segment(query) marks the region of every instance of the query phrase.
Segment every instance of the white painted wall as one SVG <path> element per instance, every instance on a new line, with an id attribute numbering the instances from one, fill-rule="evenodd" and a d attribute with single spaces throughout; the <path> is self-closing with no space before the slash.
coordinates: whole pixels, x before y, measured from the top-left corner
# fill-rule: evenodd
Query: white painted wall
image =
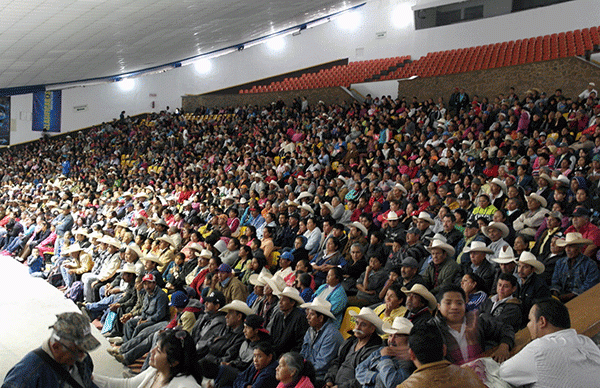
<path id="1" fill-rule="evenodd" d="M 548 7 L 448 26 L 415 31 L 412 8 L 418 0 L 372 0 L 358 10 L 361 19 L 355 31 L 341 30 L 335 20 L 302 32 L 300 36 L 286 36 L 286 48 L 278 53 L 270 53 L 266 45 L 259 45 L 212 60 L 212 71 L 206 75 L 199 75 L 192 66 L 186 66 L 163 73 L 139 78 L 135 91 L 123 92 L 114 84 L 63 90 L 62 117 L 62 131 L 67 132 L 97 124 L 117 117 L 122 109 L 131 115 L 164 109 L 168 105 L 172 107 L 181 105 L 181 96 L 187 94 L 199 94 L 228 87 L 343 58 L 353 61 L 385 57 L 409 55 L 416 59 L 430 52 L 499 42 L 600 25 L 596 16 L 600 13 L 600 0 L 578 0 Z M 11 132 L 11 143 L 15 144 L 39 138 L 39 134 L 31 131 L 31 124 L 17 119 L 17 132 Z M 31 96 L 13 96 L 12 118 L 23 110 L 31 112 Z M 383 92 L 377 92 L 377 87 L 369 86 L 372 94 L 393 94 L 389 85 L 382 85 Z M 74 112 L 73 106 L 88 105 L 88 111 Z M 384 39 L 376 39 L 376 33 L 386 31 Z M 156 104 L 154 109 L 150 108 L 153 100 Z"/>

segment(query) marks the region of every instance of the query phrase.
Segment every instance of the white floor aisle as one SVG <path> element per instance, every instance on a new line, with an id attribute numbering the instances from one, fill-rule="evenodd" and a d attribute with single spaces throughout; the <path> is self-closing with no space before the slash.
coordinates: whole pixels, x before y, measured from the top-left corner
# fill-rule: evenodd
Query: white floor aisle
<path id="1" fill-rule="evenodd" d="M 4 380 L 6 374 L 14 364 L 20 360 L 26 353 L 40 346 L 42 342 L 48 338 L 51 330 L 47 328 L 56 321 L 56 314 L 69 311 L 79 311 L 73 302 L 65 298 L 62 293 L 42 279 L 32 278 L 28 273 L 27 267 L 9 257 L 0 256 L 0 383 Z M 101 346 L 91 353 L 97 373 L 109 376 L 121 377 L 124 367 L 105 351 L 110 345 L 107 341 L 92 324 L 92 333 L 101 342 Z"/>

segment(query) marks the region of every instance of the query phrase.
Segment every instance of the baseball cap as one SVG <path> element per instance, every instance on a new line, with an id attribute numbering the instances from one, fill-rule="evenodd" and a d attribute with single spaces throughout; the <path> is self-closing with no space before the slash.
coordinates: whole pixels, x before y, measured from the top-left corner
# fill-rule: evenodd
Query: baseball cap
<path id="1" fill-rule="evenodd" d="M 100 346 L 100 342 L 91 334 L 90 323 L 89 319 L 85 316 L 79 313 L 73 312 L 69 312 L 65 313 L 57 314 L 57 321 L 50 328 L 54 329 L 54 334 L 61 339 L 69 341 L 87 352 L 91 351 Z"/>
<path id="2" fill-rule="evenodd" d="M 421 231 L 417 228 L 415 227 L 411 227 L 413 228 L 408 229 L 407 233 L 415 234 L 417 235 L 421 235 Z"/>
<path id="3" fill-rule="evenodd" d="M 231 267 L 227 264 L 223 263 L 218 268 L 218 272 L 222 272 L 231 273 L 232 271 Z"/>
<path id="4" fill-rule="evenodd" d="M 288 251 L 286 252 L 285 252 L 280 255 L 280 259 L 284 259 L 288 260 L 292 262 L 294 261 L 294 257 L 292 253 Z"/>
<path id="5" fill-rule="evenodd" d="M 401 263 L 401 267 L 409 267 L 418 268 L 419 266 L 417 260 L 412 257 L 406 257 Z"/>
<path id="6" fill-rule="evenodd" d="M 172 294 L 171 299 L 169 306 L 178 307 L 178 308 L 182 308 L 186 306 L 189 300 L 189 299 L 185 292 L 181 291 L 176 291 L 176 292 Z"/>
<path id="7" fill-rule="evenodd" d="M 457 198 L 459 200 L 470 200 L 469 194 L 465 192 L 463 192 L 459 194 Z"/>
<path id="8" fill-rule="evenodd" d="M 589 217 L 590 216 L 590 212 L 586 209 L 582 207 L 577 207 L 573 212 L 572 216 L 574 217 L 585 216 Z"/>
<path id="9" fill-rule="evenodd" d="M 155 276 L 153 274 L 149 273 L 142 278 L 142 282 L 148 281 L 151 282 L 156 282 Z"/>
<path id="10" fill-rule="evenodd" d="M 204 300 L 205 303 L 209 302 L 212 303 L 217 303 L 222 307 L 226 305 L 226 299 L 224 295 L 224 294 L 219 291 L 212 291 Z"/>

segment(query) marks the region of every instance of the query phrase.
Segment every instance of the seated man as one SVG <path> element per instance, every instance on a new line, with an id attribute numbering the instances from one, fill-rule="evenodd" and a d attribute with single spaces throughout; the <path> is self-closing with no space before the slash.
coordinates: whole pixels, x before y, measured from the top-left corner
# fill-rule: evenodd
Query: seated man
<path id="1" fill-rule="evenodd" d="M 460 268 L 456 261 L 450 258 L 454 256 L 455 252 L 454 248 L 441 240 L 433 239 L 431 245 L 426 249 L 431 253 L 432 259 L 431 263 L 427 267 L 423 277 L 426 286 L 434 296 L 442 286 L 454 283 L 459 274 Z"/>
<path id="2" fill-rule="evenodd" d="M 551 293 L 565 303 L 594 286 L 600 282 L 600 273 L 596 264 L 589 258 L 583 254 L 585 246 L 593 242 L 588 239 L 584 239 L 580 233 L 571 232 L 566 234 L 566 239 L 557 239 L 556 245 L 565 247 L 566 256 L 558 260 L 552 277 Z"/>
<path id="3" fill-rule="evenodd" d="M 515 386 L 548 387 L 592 387 L 597 386 L 600 379 L 600 351 L 597 345 L 589 338 L 583 335 L 578 335 L 574 329 L 570 329 L 570 318 L 568 309 L 559 301 L 550 298 L 534 304 L 529 313 L 529 320 L 528 327 L 532 341 L 528 344 L 518 353 L 500 366 L 499 375 L 503 380 Z"/>
<path id="4" fill-rule="evenodd" d="M 432 313 L 436 310 L 437 302 L 435 296 L 428 291 L 422 284 L 415 284 L 410 290 L 403 287 L 402 290 L 407 296 L 406 305 L 407 310 L 403 317 L 407 318 L 414 325 L 422 321 L 427 321 L 432 318 Z"/>
<path id="5" fill-rule="evenodd" d="M 239 350 L 244 340 L 243 330 L 245 317 L 254 313 L 243 301 L 235 300 L 219 310 L 226 313 L 226 328 L 219 333 L 214 333 L 207 348 L 201 349 L 200 356 L 208 359 L 219 364 L 223 363 L 228 363 L 236 359 L 239 353 Z"/>
<path id="6" fill-rule="evenodd" d="M 222 292 L 225 296 L 227 303 L 230 303 L 234 300 L 245 301 L 248 295 L 247 288 L 237 277 L 230 266 L 226 264 L 221 264 L 218 268 L 218 282 L 215 290 Z"/>
<path id="7" fill-rule="evenodd" d="M 519 330 L 521 326 L 522 318 L 521 302 L 517 298 L 513 296 L 517 289 L 517 278 L 511 274 L 501 273 L 498 280 L 496 290 L 496 294 L 488 298 L 483 304 L 480 311 L 480 315 L 484 315 L 489 318 L 494 318 L 512 326 L 515 332 Z"/>
<path id="8" fill-rule="evenodd" d="M 480 276 L 483 280 L 487 291 L 491 289 L 495 273 L 492 264 L 487 260 L 486 255 L 495 253 L 492 249 L 488 248 L 484 242 L 474 241 L 463 251 L 470 253 L 470 262 L 461 264 L 462 275 L 469 274 L 475 274 Z"/>
<path id="9" fill-rule="evenodd" d="M 510 348 L 514 347 L 514 331 L 510 325 L 491 320 L 484 316 L 477 318 L 474 312 L 466 315 L 466 296 L 461 287 L 452 284 L 443 287 L 438 294 L 438 314 L 430 321 L 436 324 L 444 336 L 447 349 L 446 359 L 455 364 L 462 364 L 480 357 L 483 352 L 497 345 L 498 349 L 490 356 L 495 360 L 500 363 L 508 358 Z"/>
<path id="10" fill-rule="evenodd" d="M 192 329 L 192 337 L 196 344 L 196 349 L 199 353 L 203 348 L 208 346 L 215 334 L 225 330 L 226 324 L 225 313 L 219 310 L 226 304 L 224 295 L 218 291 L 213 291 L 205 298 L 204 313 L 198 317 Z"/>
<path id="11" fill-rule="evenodd" d="M 297 289 L 290 287 L 286 287 L 281 291 L 276 294 L 279 299 L 279 310 L 273 314 L 271 328 L 271 333 L 275 347 L 275 351 L 278 356 L 284 353 L 292 351 L 300 352 L 303 342 L 304 336 L 308 328 L 308 324 L 305 312 L 298 307 L 305 302 L 300 296 Z"/>
<path id="12" fill-rule="evenodd" d="M 413 326 L 409 320 L 403 317 L 397 317 L 391 326 L 386 323 L 382 323 L 382 331 L 390 335 L 388 339 L 388 346 L 383 346 L 378 350 L 373 352 L 366 360 L 359 364 L 356 370 L 356 377 L 358 382 L 364 387 L 374 387 L 378 388 L 395 387 L 407 378 L 410 374 L 413 367 L 408 354 L 408 335 Z M 372 312 L 362 309 L 360 315 L 367 316 Z"/>
<path id="13" fill-rule="evenodd" d="M 377 334 L 378 326 L 366 319 L 355 316 L 356 324 L 351 336 L 343 343 L 338 352 L 336 357 L 332 361 L 325 377 L 327 387 L 348 388 L 357 388 L 361 386 L 355 378 L 355 371 L 357 366 L 369 356 L 372 352 L 376 350 L 381 346 L 382 342 L 381 337 Z M 379 320 L 375 322 L 379 325 Z"/>
<path id="14" fill-rule="evenodd" d="M 340 347 L 344 340 L 338 329 L 334 315 L 331 311 L 331 303 L 321 298 L 316 298 L 310 303 L 306 303 L 299 306 L 305 309 L 309 328 L 304 337 L 301 352 L 302 356 L 313 364 L 315 371 L 316 385 L 322 387 L 325 383 L 325 375 L 328 369 L 330 363 L 335 357 Z"/>
<path id="15" fill-rule="evenodd" d="M 543 263 L 539 262 L 531 252 L 523 251 L 519 257 L 517 266 L 518 270 L 518 277 L 519 287 L 517 296 L 522 303 L 522 308 L 523 314 L 527 314 L 532 305 L 534 300 L 546 298 L 551 296 L 550 291 L 545 282 L 540 275 L 545 271 L 545 267 Z"/>
<path id="16" fill-rule="evenodd" d="M 407 379 L 398 386 L 398 388 L 432 387 L 439 388 L 485 388 L 485 386 L 474 372 L 470 369 L 452 365 L 449 361 L 444 359 L 447 350 L 444 343 L 444 339 L 439 330 L 436 329 L 434 324 L 424 322 L 411 328 L 408 340 L 409 352 L 410 358 L 417 368 Z"/>

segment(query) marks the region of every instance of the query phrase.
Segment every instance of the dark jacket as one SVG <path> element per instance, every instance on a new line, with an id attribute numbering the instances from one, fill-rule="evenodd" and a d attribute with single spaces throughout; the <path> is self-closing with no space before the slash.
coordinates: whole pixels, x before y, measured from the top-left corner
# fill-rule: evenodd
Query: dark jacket
<path id="1" fill-rule="evenodd" d="M 197 353 L 208 353 L 208 347 L 213 337 L 220 334 L 225 331 L 226 327 L 225 312 L 210 313 L 206 312 L 199 316 L 192 330 L 192 337 L 196 344 Z"/>
<path id="2" fill-rule="evenodd" d="M 240 346 L 244 340 L 243 327 L 243 323 L 234 329 L 227 327 L 220 335 L 214 336 L 209 345 L 209 352 L 205 357 L 219 364 L 222 362 L 230 362 L 237 358 Z"/>
<path id="3" fill-rule="evenodd" d="M 305 334 L 308 329 L 308 324 L 304 310 L 295 307 L 286 317 L 280 310 L 275 313 L 272 318 L 273 323 L 271 329 L 271 333 L 275 347 L 275 354 L 279 356 L 284 353 L 292 351 L 300 352 Z"/>
<path id="4" fill-rule="evenodd" d="M 360 387 L 360 383 L 355 378 L 339 381 L 336 378 L 339 371 L 347 356 L 358 342 L 358 339 L 353 335 L 344 341 L 339 350 L 336 358 L 332 361 L 328 370 L 325 376 L 325 382 L 331 382 L 338 386 L 338 388 L 356 388 Z M 352 364 L 352 369 L 354 369 L 374 351 L 378 349 L 383 344 L 380 336 L 374 333 L 369 340 L 369 342 L 359 350 Z"/>
<path id="5" fill-rule="evenodd" d="M 468 263 L 461 264 L 462 275 L 474 273 L 479 276 L 483 279 L 485 284 L 486 290 L 482 290 L 489 294 L 495 277 L 495 271 L 492 265 L 488 260 L 484 259 L 481 265 L 474 271 L 472 267 L 470 262 Z"/>
<path id="6" fill-rule="evenodd" d="M 492 297 L 490 297 L 481 305 L 480 315 L 484 315 L 491 319 L 495 319 L 512 326 L 515 332 L 521 328 L 523 315 L 521 308 L 521 301 L 516 298 L 509 299 L 497 305 L 495 309 L 493 309 L 494 302 L 492 301 Z"/>
<path id="7" fill-rule="evenodd" d="M 534 272 L 528 280 L 524 284 L 520 285 L 516 295 L 522 303 L 523 318 L 526 319 L 533 304 L 533 300 L 551 297 L 551 294 L 548 286 L 544 280 L 540 276 L 535 273 Z"/>
<path id="8" fill-rule="evenodd" d="M 254 388 L 274 388 L 279 384 L 275 376 L 275 370 L 278 364 L 277 360 L 273 356 L 273 361 L 267 366 L 258 372 L 252 362 L 249 367 L 239 374 L 233 384 L 233 388 L 244 388 L 251 385 Z"/>

